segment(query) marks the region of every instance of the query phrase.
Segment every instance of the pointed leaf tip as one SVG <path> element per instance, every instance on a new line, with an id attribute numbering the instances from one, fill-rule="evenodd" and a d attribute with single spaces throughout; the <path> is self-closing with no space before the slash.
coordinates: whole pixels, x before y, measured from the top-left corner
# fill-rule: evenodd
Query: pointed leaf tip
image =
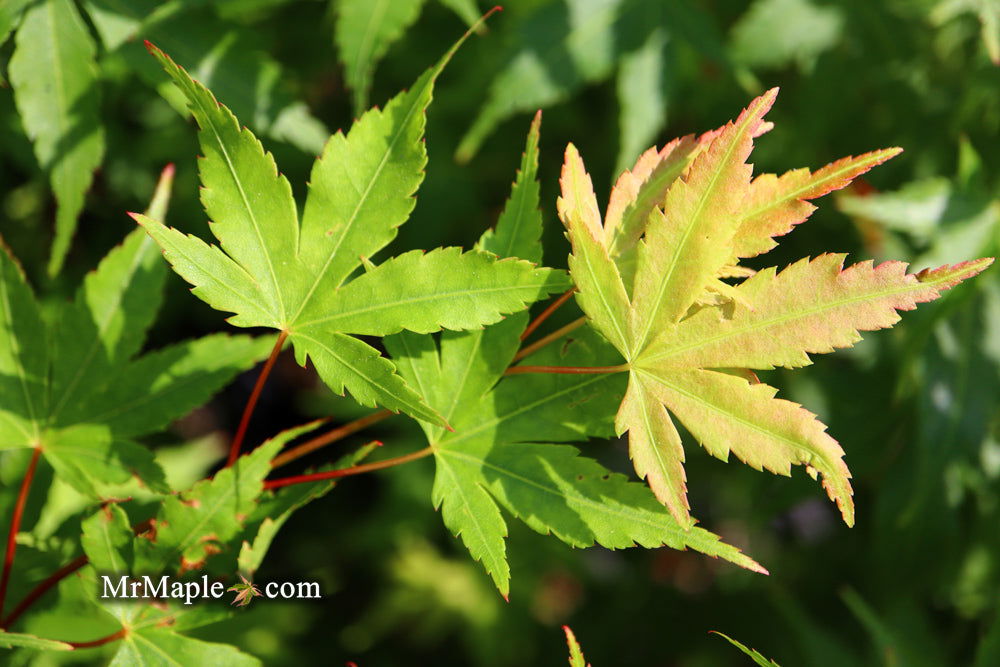
<path id="1" fill-rule="evenodd" d="M 915 274 L 916 279 L 922 283 L 934 282 L 940 284 L 942 289 L 946 289 L 955 285 L 980 273 L 994 263 L 994 257 L 985 257 L 954 264 L 937 267 L 928 267 Z"/>
<path id="2" fill-rule="evenodd" d="M 751 108 L 759 102 L 760 110 L 756 115 L 761 119 L 761 126 L 766 124 L 762 119 L 770 111 L 776 101 L 779 91 L 779 87 L 772 87 L 760 96 L 751 104 Z M 767 123 L 767 125 L 773 126 L 773 124 Z M 764 130 L 766 132 L 770 127 Z"/>

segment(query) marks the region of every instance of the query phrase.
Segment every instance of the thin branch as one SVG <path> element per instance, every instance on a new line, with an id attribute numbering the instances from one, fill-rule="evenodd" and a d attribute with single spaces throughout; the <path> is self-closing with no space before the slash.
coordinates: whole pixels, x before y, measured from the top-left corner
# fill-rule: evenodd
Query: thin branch
<path id="1" fill-rule="evenodd" d="M 295 484 L 334 479 L 392 467 L 428 456 L 433 453 L 433 448 L 429 446 L 423 449 L 406 455 L 367 464 L 360 465 L 342 469 L 321 472 L 264 481 L 264 490 L 271 490 Z"/>
<path id="2" fill-rule="evenodd" d="M 16 537 L 19 529 L 31 484 L 42 449 L 37 445 L 34 450 L 23 479 L 13 512 L 9 529 L 2 575 L 0 575 L 0 616 L 1 618 L 6 597 L 7 589 L 16 551 Z"/>
<path id="3" fill-rule="evenodd" d="M 8 628 L 37 600 L 60 581 L 87 564 L 89 560 L 87 556 L 83 555 L 65 565 L 37 585 L 14 609 L 4 620 L 0 621 L 0 628 Z"/>
<path id="4" fill-rule="evenodd" d="M 586 317 L 582 317 L 549 334 L 529 345 L 521 349 L 513 358 L 512 363 L 515 363 L 533 354 L 544 347 L 584 325 L 586 321 Z"/>
<path id="5" fill-rule="evenodd" d="M 75 649 L 88 648 L 99 646 L 124 638 L 128 631 L 123 627 L 118 631 L 99 639 L 86 642 L 64 642 Z"/>
<path id="6" fill-rule="evenodd" d="M 233 465 L 240 455 L 240 450 L 252 415 L 265 383 L 289 334 L 283 330 L 279 334 L 274 347 L 259 376 L 245 407 L 237 432 L 231 444 L 226 467 Z"/>
<path id="7" fill-rule="evenodd" d="M 625 364 L 616 366 L 582 367 L 560 366 L 517 366 L 508 368 L 504 375 L 510 375 L 536 373 L 559 374 L 609 374 L 629 371 L 629 366 Z"/>
<path id="8" fill-rule="evenodd" d="M 561 306 L 567 302 L 572 296 L 577 289 L 574 287 L 567 291 L 559 297 L 551 304 L 547 307 L 532 321 L 529 324 L 521 335 L 520 340 L 523 341 L 527 338 Z"/>
<path id="9" fill-rule="evenodd" d="M 315 438 L 309 440 L 282 453 L 273 459 L 271 463 L 273 469 L 295 460 L 327 445 L 342 439 L 396 414 L 389 410 L 381 410 L 343 425 Z"/>

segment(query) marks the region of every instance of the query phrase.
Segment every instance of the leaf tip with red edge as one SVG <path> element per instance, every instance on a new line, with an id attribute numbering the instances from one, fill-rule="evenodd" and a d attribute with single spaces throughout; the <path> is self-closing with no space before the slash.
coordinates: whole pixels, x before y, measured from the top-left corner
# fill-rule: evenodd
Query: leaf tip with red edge
<path id="1" fill-rule="evenodd" d="M 985 257 L 977 259 L 934 268 L 928 267 L 915 274 L 916 279 L 920 282 L 941 282 L 944 289 L 955 285 L 980 273 L 994 263 L 994 257 Z"/>
<path id="2" fill-rule="evenodd" d="M 760 98 L 762 105 L 760 116 L 762 117 L 770 111 L 776 101 L 780 88 L 776 86 L 771 88 L 761 95 Z"/>

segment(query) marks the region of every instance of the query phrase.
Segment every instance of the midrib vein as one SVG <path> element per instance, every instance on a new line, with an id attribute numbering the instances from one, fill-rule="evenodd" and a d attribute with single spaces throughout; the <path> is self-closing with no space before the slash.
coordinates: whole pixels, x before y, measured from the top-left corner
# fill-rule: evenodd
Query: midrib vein
<path id="1" fill-rule="evenodd" d="M 667 273 L 659 283 L 652 306 L 652 311 L 648 317 L 640 335 L 637 340 L 636 349 L 642 349 L 648 340 L 651 328 L 655 323 L 663 301 L 664 294 L 679 263 L 679 259 L 686 248 L 692 231 L 700 220 L 706 205 L 731 157 L 747 129 L 750 119 L 754 118 L 754 114 L 749 114 L 747 120 L 741 128 L 737 136 L 729 145 L 724 155 L 697 204 L 681 237 L 680 242 L 667 269 Z M 691 187 L 684 183 L 685 187 Z"/>
<path id="2" fill-rule="evenodd" d="M 452 298 L 458 296 L 487 294 L 508 291 L 515 291 L 543 287 L 544 283 L 532 285 L 524 285 L 513 287 L 505 286 L 499 287 L 459 290 L 448 292 L 439 292 L 429 295 L 394 300 L 390 302 L 346 311 L 341 311 L 334 315 L 310 321 L 297 325 L 302 328 L 363 314 L 393 309 L 402 306 Z"/>
<path id="3" fill-rule="evenodd" d="M 722 340 L 778 325 L 805 318 L 830 310 L 863 301 L 876 301 L 884 297 L 900 294 L 912 291 L 917 291 L 921 288 L 935 288 L 940 284 L 946 282 L 946 278 L 934 281 L 922 282 L 918 281 L 900 288 L 895 288 L 878 292 L 860 294 L 855 296 L 834 301 L 809 309 L 779 316 L 753 323 L 693 342 L 686 345 L 673 348 L 649 358 L 649 362 L 656 361 L 713 344 Z"/>
<path id="4" fill-rule="evenodd" d="M 198 106 L 207 121 L 208 127 L 215 139 L 218 147 L 252 224 L 261 252 L 269 271 L 275 298 L 277 299 L 281 321 L 285 319 L 285 310 L 283 298 L 268 248 L 263 238 L 259 223 L 238 175 L 230 155 L 212 116 L 210 109 L 205 109 L 196 89 L 192 99 Z M 238 124 L 236 132 L 241 133 Z"/>
<path id="5" fill-rule="evenodd" d="M 302 301 L 292 321 L 297 320 L 310 301 L 313 295 L 326 274 L 333 260 L 339 252 L 341 246 L 353 227 L 361 210 L 371 193 L 398 141 L 403 134 L 418 105 L 415 100 L 411 105 L 397 131 L 392 138 L 380 161 L 345 226 L 343 233 L 339 235 L 335 244 Z M 433 76 L 428 85 L 433 85 Z M 382 113 L 388 112 L 389 106 Z M 408 94 L 413 94 L 417 91 L 412 91 Z"/>

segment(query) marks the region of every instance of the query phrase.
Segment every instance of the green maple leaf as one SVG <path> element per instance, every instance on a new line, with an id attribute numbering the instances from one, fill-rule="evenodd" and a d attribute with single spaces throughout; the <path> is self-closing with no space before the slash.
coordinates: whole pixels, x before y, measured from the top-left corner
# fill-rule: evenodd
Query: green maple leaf
<path id="1" fill-rule="evenodd" d="M 481 331 L 443 333 L 439 347 L 431 337 L 404 333 L 385 340 L 403 376 L 422 389 L 430 404 L 456 427 L 453 433 L 427 421 L 422 424 L 437 466 L 432 498 L 448 528 L 463 540 L 473 558 L 481 562 L 504 597 L 508 595 L 510 572 L 506 557 L 506 526 L 501 507 L 540 533 L 551 534 L 576 548 L 599 544 L 611 548 L 671 546 L 678 549 L 691 548 L 761 572 L 759 565 L 703 528 L 686 532 L 642 484 L 631 482 L 563 443 L 611 434 L 616 398 L 624 388 L 619 375 L 522 375 L 503 377 L 519 346 L 528 319 L 523 312 Z M 529 135 L 521 169 L 496 230 L 484 234 L 479 246 L 498 253 L 515 250 L 530 258 L 541 258 L 541 222 L 536 175 L 539 120 L 537 116 Z M 595 365 L 617 353 L 586 330 L 566 347 L 553 345 L 528 358 L 534 363 L 558 365 Z"/>
<path id="2" fill-rule="evenodd" d="M 98 613 L 105 619 L 112 617 L 125 633 L 115 645 L 116 651 L 108 666 L 121 667 L 136 665 L 174 665 L 207 664 L 228 667 L 259 667 L 260 660 L 230 645 L 205 641 L 185 636 L 181 632 L 224 619 L 232 613 L 227 607 L 210 603 L 185 606 L 181 603 L 138 604 L 130 603 L 110 603 Z"/>
<path id="3" fill-rule="evenodd" d="M 263 481 L 271 469 L 270 461 L 287 442 L 307 430 L 302 427 L 285 431 L 239 459 L 230 467 L 178 494 L 165 496 L 149 526 L 138 535 L 124 505 L 108 504 L 83 521 L 81 543 L 90 565 L 83 571 L 88 578 L 97 573 L 144 575 L 181 575 L 195 569 L 231 575 L 235 568 L 246 525 L 254 522 L 254 515 L 262 506 L 273 508 L 273 495 L 262 495 Z M 188 607 L 180 601 L 169 600 L 148 604 L 96 600 L 88 596 L 106 615 L 110 614 L 126 631 L 112 664 L 132 664 L 152 661 L 166 649 L 182 663 L 237 664 L 260 664 L 230 646 L 202 642 L 177 633 L 221 620 L 231 614 L 228 609 L 209 604 Z M 228 589 L 237 591 L 237 603 L 247 604 L 260 591 L 245 581 Z M 98 582 L 88 582 L 89 590 L 97 589 Z"/>
<path id="4" fill-rule="evenodd" d="M 791 465 L 805 465 L 810 475 L 822 474 L 824 486 L 850 526 L 854 516 L 852 491 L 842 449 L 814 416 L 795 403 L 775 398 L 776 391 L 743 369 L 793 368 L 812 363 L 808 355 L 850 346 L 860 340 L 859 332 L 890 327 L 899 319 L 897 313 L 938 297 L 943 290 L 985 269 L 991 258 L 906 275 L 904 263 L 887 262 L 875 268 L 869 261 L 843 269 L 844 255 L 827 254 L 798 262 L 781 272 L 767 268 L 734 287 L 719 278 L 753 274 L 737 266 L 738 260 L 765 252 L 775 245 L 773 237 L 789 232 L 814 210 L 808 201 L 847 184 L 852 178 L 898 153 L 894 148 L 838 161 L 818 171 L 796 170 L 779 177 L 767 173 L 751 180 L 751 166 L 746 163 L 754 138 L 772 127 L 763 118 L 777 95 L 774 89 L 752 102 L 737 120 L 696 140 L 689 137 L 644 155 L 632 173 L 620 180 L 602 223 L 591 181 L 574 146 L 567 147 L 558 209 L 572 245 L 569 269 L 579 291 L 577 300 L 590 322 L 625 358 L 630 380 L 615 421 L 618 434 L 629 433 L 630 454 L 637 472 L 682 525 L 692 526 L 686 494 L 683 447 L 673 419 L 677 418 L 710 454 L 726 461 L 731 452 L 754 468 L 789 475 Z"/>
<path id="5" fill-rule="evenodd" d="M 212 569 L 227 574 L 232 573 L 237 559 L 244 524 L 255 509 L 263 489 L 263 481 L 271 469 L 271 460 L 298 431 L 289 430 L 269 440 L 238 460 L 236 464 L 218 472 L 213 478 L 201 481 L 185 492 L 165 497 L 154 520 L 155 535 L 150 538 L 140 537 L 131 542 L 135 553 L 132 570 L 139 573 L 180 572 L 205 568 L 209 557 L 216 556 Z"/>
<path id="6" fill-rule="evenodd" d="M 425 116 L 435 81 L 459 44 L 418 80 L 410 91 L 397 95 L 382 109 L 370 109 L 349 130 L 332 136 L 314 167 L 300 223 L 288 181 L 278 172 L 273 158 L 214 96 L 155 47 L 149 47 L 187 98 L 200 128 L 202 200 L 219 244 L 213 246 L 140 215 L 134 216 L 157 242 L 176 271 L 194 286 L 193 292 L 216 309 L 236 313 L 229 321 L 237 327 L 260 326 L 278 329 L 290 339 L 300 364 L 311 359 L 324 382 L 338 394 L 348 390 L 362 405 L 378 405 L 444 426 L 445 421 L 401 378 L 375 348 L 347 334 L 383 336 L 406 330 L 424 333 L 442 330 L 477 329 L 569 285 L 562 273 L 513 258 L 501 261 L 487 252 L 445 248 L 428 252 L 412 251 L 388 260 L 351 280 L 361 263 L 388 244 L 412 211 L 427 157 L 423 140 Z"/>
<path id="7" fill-rule="evenodd" d="M 236 647 L 226 644 L 208 642 L 191 638 L 166 629 L 151 627 L 142 627 L 127 634 L 121 641 L 117 652 L 109 667 L 152 664 L 209 664 L 224 667 L 256 667 L 262 664 L 259 659 L 240 651 Z"/>
<path id="8" fill-rule="evenodd" d="M 18 264 L 6 249 L 0 250 L 0 450 L 37 449 L 62 479 L 86 495 L 99 499 L 107 486 L 125 482 L 135 474 L 153 491 L 169 492 L 163 474 L 149 450 L 134 439 L 158 431 L 204 401 L 235 376 L 267 354 L 271 340 L 239 336 L 216 335 L 172 345 L 141 356 L 136 356 L 159 307 L 165 274 L 155 244 L 137 229 L 103 259 L 97 269 L 85 278 L 72 302 L 58 304 L 49 320 L 43 319 L 38 303 Z M 151 217 L 163 217 L 170 179 L 165 177 L 150 210 Z"/>
<path id="9" fill-rule="evenodd" d="M 281 432 L 215 475 L 178 494 L 164 497 L 148 529 L 137 537 L 125 508 L 118 504 L 108 504 L 83 521 L 82 545 L 91 565 L 99 572 L 142 574 L 182 573 L 195 569 L 205 569 L 229 576 L 238 562 L 242 571 L 251 573 L 257 569 L 278 530 L 294 510 L 329 491 L 333 483 L 294 486 L 275 492 L 263 492 L 263 480 L 271 470 L 271 460 L 289 441 L 316 428 L 319 424 L 315 422 Z M 348 467 L 370 453 L 372 447 L 366 447 L 335 463 L 333 467 Z"/>

